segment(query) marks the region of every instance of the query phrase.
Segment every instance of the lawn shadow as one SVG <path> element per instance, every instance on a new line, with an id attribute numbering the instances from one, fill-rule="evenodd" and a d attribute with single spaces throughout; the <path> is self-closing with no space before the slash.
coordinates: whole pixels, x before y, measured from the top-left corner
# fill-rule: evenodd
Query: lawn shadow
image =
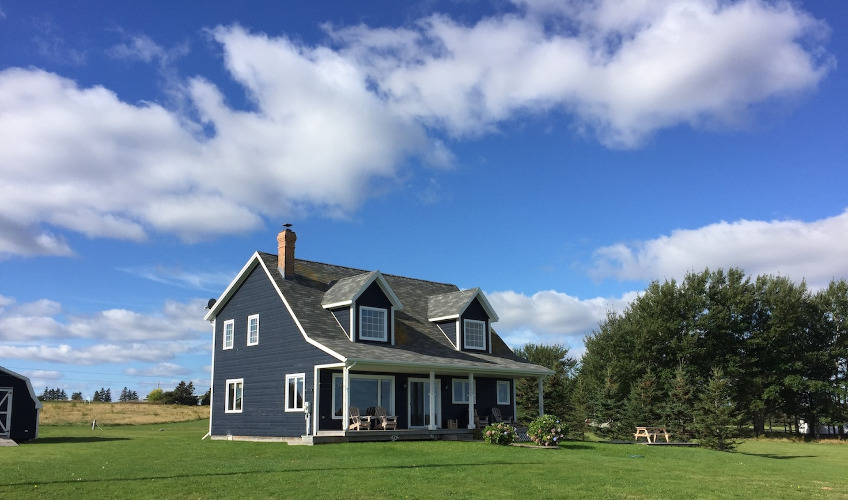
<path id="1" fill-rule="evenodd" d="M 783 460 L 789 459 L 806 458 L 816 458 L 816 455 L 781 455 L 765 453 L 758 453 L 736 452 L 742 455 L 754 456 L 772 459 Z"/>
<path id="2" fill-rule="evenodd" d="M 39 438 L 25 443 L 26 445 L 41 444 L 63 444 L 102 442 L 113 441 L 130 440 L 130 438 L 120 437 L 110 437 L 88 436 L 79 436 L 75 437 L 59 437 Z"/>
<path id="3" fill-rule="evenodd" d="M 570 443 L 568 444 L 561 444 L 560 447 L 561 449 L 572 450 L 590 450 L 594 449 L 594 447 L 584 444 Z"/>
<path id="4" fill-rule="evenodd" d="M 228 471 L 193 474 L 151 475 L 134 477 L 114 478 L 72 479 L 49 481 L 40 481 L 37 483 L 43 485 L 50 484 L 65 484 L 127 482 L 176 479 L 182 479 L 223 476 L 227 477 L 284 473 L 295 474 L 321 472 L 336 472 L 350 470 L 362 470 L 360 466 L 341 467 L 307 468 L 279 469 L 269 469 L 246 471 Z M 443 468 L 453 470 L 458 467 L 489 467 L 496 465 L 518 466 L 523 465 L 542 465 L 546 462 L 487 462 L 485 463 L 461 463 L 381 466 L 381 470 L 410 470 L 432 468 Z M 32 482 L 21 482 L 19 483 L 6 483 L 2 486 L 14 487 L 19 486 L 29 486 Z"/>

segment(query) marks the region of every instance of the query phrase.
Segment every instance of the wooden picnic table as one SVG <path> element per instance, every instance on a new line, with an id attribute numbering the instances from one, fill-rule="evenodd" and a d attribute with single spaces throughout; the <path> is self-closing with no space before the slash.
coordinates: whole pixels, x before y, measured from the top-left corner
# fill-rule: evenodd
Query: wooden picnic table
<path id="1" fill-rule="evenodd" d="M 659 427 L 637 426 L 634 435 L 634 440 L 637 441 L 640 437 L 644 437 L 648 443 L 655 443 L 658 435 L 664 436 L 666 442 L 670 442 L 670 435 L 665 427 Z"/>

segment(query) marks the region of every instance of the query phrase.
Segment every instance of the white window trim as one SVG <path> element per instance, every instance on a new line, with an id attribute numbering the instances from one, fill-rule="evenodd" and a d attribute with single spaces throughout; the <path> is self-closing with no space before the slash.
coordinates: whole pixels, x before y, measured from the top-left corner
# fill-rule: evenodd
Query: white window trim
<path id="1" fill-rule="evenodd" d="M 388 341 L 388 311 L 384 308 L 378 308 L 366 306 L 360 306 L 360 314 L 358 315 L 359 323 L 359 339 L 369 341 L 380 341 L 384 342 Z M 362 311 L 370 311 L 381 312 L 383 315 L 383 326 L 382 337 L 365 337 L 362 335 L 363 331 L 363 316 Z"/>
<path id="2" fill-rule="evenodd" d="M 290 405 L 289 396 L 289 386 L 290 380 L 297 380 L 298 378 L 302 379 L 303 383 L 302 384 L 304 393 L 303 396 L 303 401 L 305 405 L 306 399 L 306 388 L 305 373 L 300 373 L 296 374 L 287 374 L 285 378 L 285 412 L 301 412 L 305 411 L 303 406 L 298 407 Z"/>
<path id="3" fill-rule="evenodd" d="M 234 343 L 235 334 L 234 327 L 234 319 L 224 321 L 222 334 L 223 333 L 222 349 L 225 350 L 233 349 Z M 227 339 L 227 331 L 228 325 L 232 330 L 232 334 L 228 344 Z"/>
<path id="4" fill-rule="evenodd" d="M 486 322 L 478 320 L 470 319 L 465 319 L 463 322 L 463 349 L 471 349 L 485 351 L 486 349 Z M 468 340 L 468 330 L 467 326 L 470 324 L 482 324 L 482 346 L 469 345 Z"/>
<path id="5" fill-rule="evenodd" d="M 510 381 L 498 380 L 496 385 L 496 389 L 497 405 L 507 405 L 511 404 L 510 397 L 511 392 L 510 389 Z M 505 401 L 501 399 L 501 392 L 500 388 L 502 385 L 506 385 L 507 391 L 506 389 L 507 399 Z"/>
<path id="6" fill-rule="evenodd" d="M 238 379 L 227 379 L 225 385 L 225 413 L 242 413 L 244 406 L 244 378 Z M 238 409 L 231 409 L 230 392 L 229 387 L 235 384 L 241 384 L 241 407 Z"/>
<path id="7" fill-rule="evenodd" d="M 390 380 L 391 386 L 392 399 L 389 404 L 384 406 L 388 415 L 396 415 L 395 408 L 395 376 L 374 375 L 360 374 L 350 374 L 349 379 L 376 379 L 381 382 L 383 380 Z M 339 420 L 343 419 L 343 416 L 336 416 L 335 413 L 336 387 L 336 379 L 344 377 L 342 373 L 333 373 L 333 383 L 331 393 L 331 398 L 333 409 L 330 411 L 333 413 L 332 418 Z M 365 411 L 365 408 L 360 408 L 361 411 Z M 386 403 L 381 401 L 381 404 Z"/>
<path id="8" fill-rule="evenodd" d="M 259 341 L 259 331 L 260 327 L 259 318 L 259 314 L 255 314 L 247 317 L 247 346 L 258 345 Z M 251 335 L 250 327 L 251 321 L 255 318 L 256 320 L 256 338 L 254 342 L 250 342 L 250 333 Z"/>
<path id="9" fill-rule="evenodd" d="M 453 378 L 451 381 L 451 398 L 453 404 L 460 404 L 465 405 L 469 404 L 470 399 L 471 395 L 471 389 L 470 384 L 468 378 Z M 455 385 L 457 382 L 464 383 L 465 387 L 465 392 L 466 399 L 457 400 L 456 391 Z M 475 387 L 476 385 L 476 379 L 475 381 Z"/>

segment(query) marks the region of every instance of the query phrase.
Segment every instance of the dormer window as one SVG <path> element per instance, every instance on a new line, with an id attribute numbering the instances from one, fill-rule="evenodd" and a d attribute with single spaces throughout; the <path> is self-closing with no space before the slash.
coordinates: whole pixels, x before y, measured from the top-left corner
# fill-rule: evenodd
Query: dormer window
<path id="1" fill-rule="evenodd" d="M 469 349 L 486 350 L 485 336 L 486 323 L 482 321 L 467 319 L 464 322 L 464 348 Z"/>
<path id="2" fill-rule="evenodd" d="M 359 335 L 361 340 L 381 341 L 385 342 L 388 338 L 387 331 L 387 312 L 385 309 L 362 306 L 360 309 L 360 313 L 359 317 L 360 321 Z"/>

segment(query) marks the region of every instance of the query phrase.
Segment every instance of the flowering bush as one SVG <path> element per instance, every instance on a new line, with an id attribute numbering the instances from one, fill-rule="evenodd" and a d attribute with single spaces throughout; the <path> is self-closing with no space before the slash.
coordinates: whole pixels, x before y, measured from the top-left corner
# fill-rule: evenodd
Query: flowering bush
<path id="1" fill-rule="evenodd" d="M 509 424 L 501 422 L 497 423 L 494 423 L 486 427 L 483 431 L 483 435 L 485 442 L 492 444 L 508 445 L 515 441 L 517 436 L 515 428 Z"/>
<path id="2" fill-rule="evenodd" d="M 528 435 L 533 442 L 541 446 L 556 446 L 564 437 L 566 433 L 566 429 L 554 415 L 542 415 L 531 423 L 528 430 Z"/>

